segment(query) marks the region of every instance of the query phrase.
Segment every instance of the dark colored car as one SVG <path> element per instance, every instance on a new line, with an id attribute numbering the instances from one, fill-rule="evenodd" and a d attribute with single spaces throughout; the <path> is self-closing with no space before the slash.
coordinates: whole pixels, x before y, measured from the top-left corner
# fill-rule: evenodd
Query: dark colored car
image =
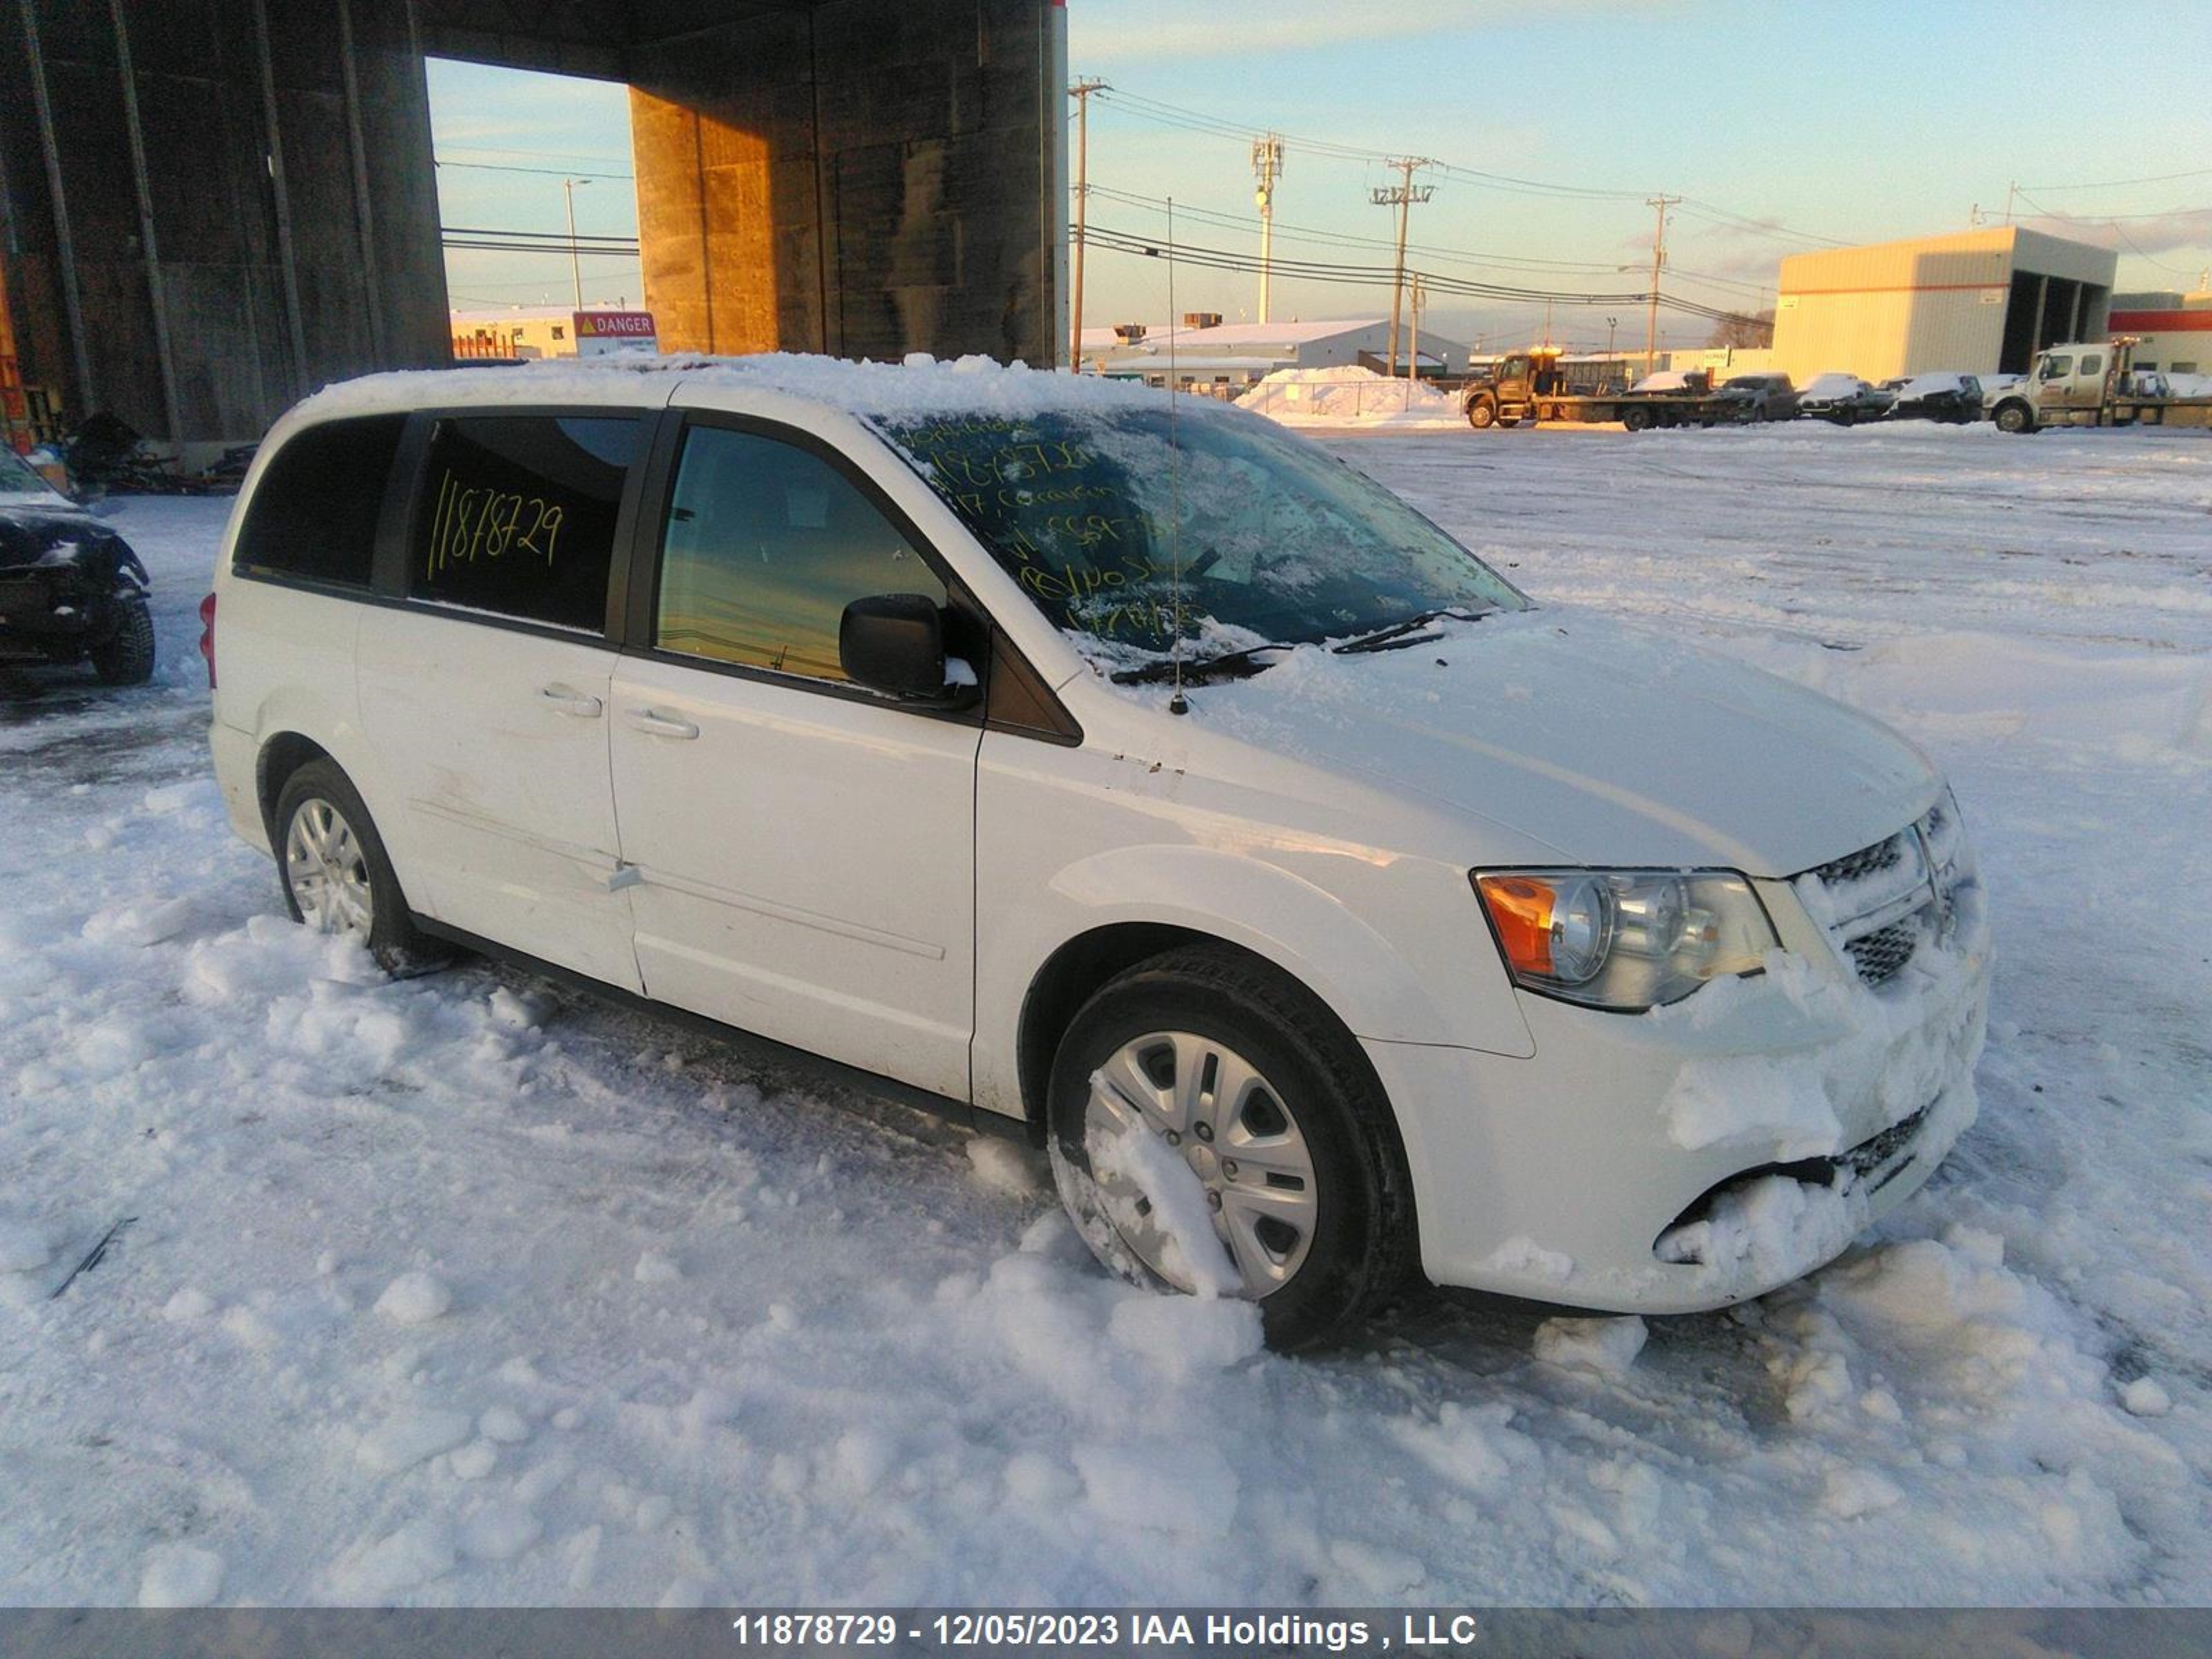
<path id="1" fill-rule="evenodd" d="M 1738 374 L 1726 380 L 1713 394 L 1716 403 L 1724 407 L 1726 417 L 1744 422 L 1792 419 L 1798 411 L 1798 395 L 1787 374 L 1759 372 Z"/>
<path id="2" fill-rule="evenodd" d="M 1896 383 L 1889 417 L 1896 419 L 1921 418 L 1962 425 L 1979 419 L 1983 413 L 1983 391 L 1978 379 L 1972 375 L 1945 372 L 1921 374 Z"/>
<path id="3" fill-rule="evenodd" d="M 102 681 L 114 685 L 143 684 L 151 678 L 155 664 L 155 634 L 147 601 L 150 583 L 144 566 L 121 537 L 90 513 L 52 489 L 36 471 L 12 451 L 0 446 L 0 664 L 89 662 Z"/>
<path id="4" fill-rule="evenodd" d="M 1851 374 L 1832 372 L 1818 375 L 1798 393 L 1798 413 L 1844 425 L 1880 419 L 1888 412 L 1892 395 Z"/>

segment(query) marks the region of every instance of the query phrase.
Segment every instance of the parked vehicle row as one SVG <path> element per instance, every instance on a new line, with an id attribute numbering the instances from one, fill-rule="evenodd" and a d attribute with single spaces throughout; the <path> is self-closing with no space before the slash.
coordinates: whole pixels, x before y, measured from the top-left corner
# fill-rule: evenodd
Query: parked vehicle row
<path id="1" fill-rule="evenodd" d="M 1577 393 L 1566 391 L 1548 353 L 1510 354 L 1462 389 L 1462 408 L 1475 429 L 1547 421 L 1590 423 L 1618 422 L 1632 432 L 1660 427 L 1759 423 L 1807 416 L 1844 426 L 1889 419 L 1923 419 L 1959 424 L 1982 417 L 1984 399 L 1980 382 L 1971 374 L 1929 373 L 1875 384 L 1839 371 L 1820 374 L 1801 389 L 1784 373 L 1759 370 L 1732 376 L 1715 388 L 1705 370 L 1659 370 L 1618 393 Z"/>
<path id="2" fill-rule="evenodd" d="M 280 421 L 246 481 L 204 609 L 215 772 L 237 833 L 274 856 L 291 915 L 410 968 L 459 945 L 825 1057 L 916 1102 L 1041 1144 L 1081 1233 L 1104 1263 L 1142 1285 L 1256 1298 L 1271 1340 L 1293 1346 L 1338 1332 L 1407 1274 L 1591 1308 L 1672 1311 L 1735 1302 L 1810 1269 L 1923 1184 L 1970 1117 L 1987 981 L 1986 918 L 1956 802 L 1924 756 L 1868 717 L 1664 635 L 1547 611 L 1409 506 L 1316 447 L 1252 413 L 1060 374 L 758 357 L 726 363 L 392 375 L 335 389 Z"/>

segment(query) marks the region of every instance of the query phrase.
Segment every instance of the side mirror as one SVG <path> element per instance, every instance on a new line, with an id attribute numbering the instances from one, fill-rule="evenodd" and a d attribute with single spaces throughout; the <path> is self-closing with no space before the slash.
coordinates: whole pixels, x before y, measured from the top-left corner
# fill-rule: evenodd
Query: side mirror
<path id="1" fill-rule="evenodd" d="M 839 633 L 839 660 L 848 678 L 858 685 L 904 697 L 940 699 L 947 694 L 947 680 L 943 618 L 938 605 L 917 594 L 884 594 L 854 600 L 842 611 Z"/>

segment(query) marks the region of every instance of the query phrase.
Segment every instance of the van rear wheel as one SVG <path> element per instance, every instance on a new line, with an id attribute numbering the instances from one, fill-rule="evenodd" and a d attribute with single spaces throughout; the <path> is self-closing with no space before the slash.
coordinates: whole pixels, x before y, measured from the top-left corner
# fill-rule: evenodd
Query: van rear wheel
<path id="1" fill-rule="evenodd" d="M 452 951 L 416 928 L 406 900 L 367 807 L 341 769 L 326 758 L 305 763 L 289 776 L 279 793 L 272 826 L 285 899 L 293 919 L 320 933 L 353 939 L 369 950 L 381 966 L 398 975 L 420 973 L 449 960 Z"/>
<path id="2" fill-rule="evenodd" d="M 1409 1181 L 1381 1092 L 1357 1047 L 1311 995 L 1261 964 L 1227 950 L 1196 946 L 1146 962 L 1107 984 L 1079 1012 L 1061 1042 L 1049 1082 L 1048 1148 L 1060 1196 L 1085 1239 L 1102 1263 L 1132 1283 L 1160 1291 L 1258 1300 L 1269 1346 L 1294 1350 L 1342 1335 L 1407 1275 L 1413 1249 Z"/>

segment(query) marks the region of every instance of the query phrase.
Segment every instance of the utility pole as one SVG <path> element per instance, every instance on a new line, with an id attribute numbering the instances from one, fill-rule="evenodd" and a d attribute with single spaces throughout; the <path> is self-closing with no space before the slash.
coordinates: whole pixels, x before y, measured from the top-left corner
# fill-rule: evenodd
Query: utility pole
<path id="1" fill-rule="evenodd" d="M 589 185 L 590 179 L 564 179 L 563 185 L 567 205 L 568 229 L 570 251 L 575 310 L 580 312 L 584 307 L 580 281 L 580 267 L 578 249 L 574 208 L 574 188 Z"/>
<path id="2" fill-rule="evenodd" d="M 1656 207 L 1657 213 L 1648 313 L 1644 374 L 1648 377 L 1655 368 L 1661 275 L 1665 261 L 1665 228 L 1668 208 L 1680 202 L 1681 198 L 1663 195 L 1647 199 L 1647 205 Z"/>
<path id="3" fill-rule="evenodd" d="M 2004 219 L 2004 222 L 2008 226 L 2014 222 L 2014 202 L 2017 191 L 2016 180 L 2008 185 Z"/>
<path id="4" fill-rule="evenodd" d="M 1258 321 L 1263 325 L 1270 321 L 1270 287 L 1273 199 L 1275 182 L 1282 169 L 1284 148 L 1281 140 L 1271 132 L 1252 142 L 1252 163 L 1257 184 L 1255 198 L 1261 224 Z"/>
<path id="5" fill-rule="evenodd" d="M 1416 202 L 1425 204 L 1431 197 L 1434 186 L 1413 185 L 1413 173 L 1433 163 L 1428 157 L 1391 158 L 1386 164 L 1401 173 L 1401 182 L 1396 185 L 1370 187 L 1370 200 L 1373 204 L 1397 207 L 1398 214 L 1393 302 L 1389 335 L 1390 374 L 1396 374 L 1401 307 L 1405 285 L 1405 254 L 1410 205 Z"/>
<path id="6" fill-rule="evenodd" d="M 1424 277 L 1417 271 L 1412 274 L 1410 307 L 1411 336 L 1408 349 L 1408 364 L 1409 380 L 1418 380 L 1419 350 L 1419 337 L 1421 312 L 1424 301 Z"/>
<path id="7" fill-rule="evenodd" d="M 1077 101 L 1078 147 L 1070 351 L 1070 372 L 1080 374 L 1082 364 L 1080 344 L 1084 309 L 1084 279 L 1087 196 L 1087 106 L 1090 95 L 1109 87 L 1102 78 L 1079 78 L 1067 90 Z"/>

